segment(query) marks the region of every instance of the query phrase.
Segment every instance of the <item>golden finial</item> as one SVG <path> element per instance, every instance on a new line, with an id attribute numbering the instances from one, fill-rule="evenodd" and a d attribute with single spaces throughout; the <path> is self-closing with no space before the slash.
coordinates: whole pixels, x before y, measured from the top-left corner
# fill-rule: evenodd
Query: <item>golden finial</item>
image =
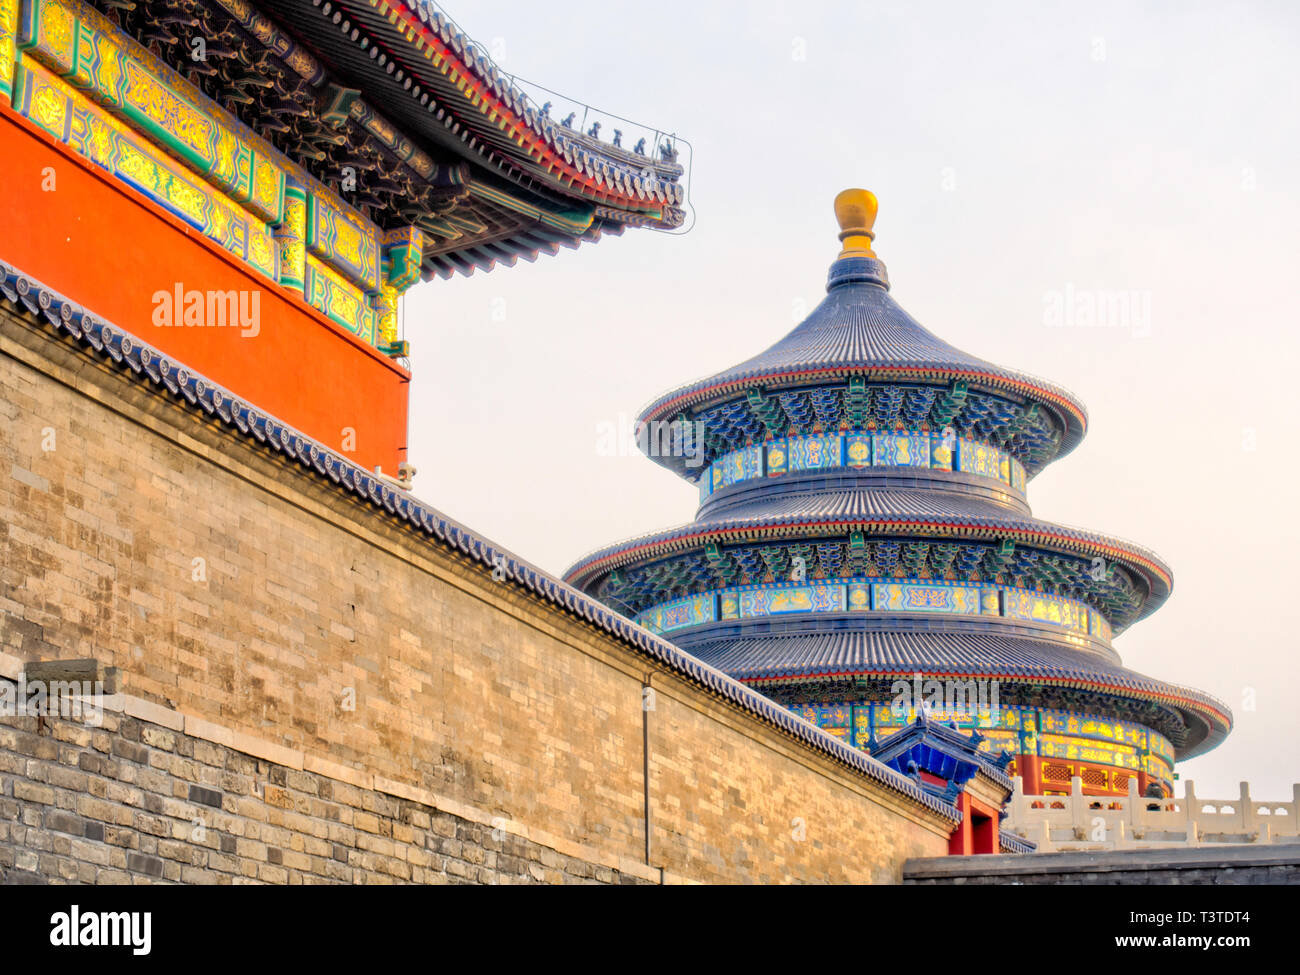
<path id="1" fill-rule="evenodd" d="M 864 189 L 851 188 L 844 190 L 837 195 L 834 202 L 835 213 L 841 229 L 839 236 L 844 246 L 838 258 L 857 257 L 875 258 L 875 254 L 871 247 L 874 236 L 872 228 L 878 211 L 878 201 L 874 194 Z"/>

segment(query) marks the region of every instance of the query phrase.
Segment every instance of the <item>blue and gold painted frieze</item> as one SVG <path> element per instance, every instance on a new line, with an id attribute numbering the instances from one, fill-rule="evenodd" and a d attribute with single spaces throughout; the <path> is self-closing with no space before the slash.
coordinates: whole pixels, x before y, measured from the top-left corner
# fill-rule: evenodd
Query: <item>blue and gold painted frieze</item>
<path id="1" fill-rule="evenodd" d="M 1003 460 L 1010 458 L 1002 451 L 987 444 L 960 439 L 957 446 L 957 469 L 962 472 L 996 479 L 1010 484 L 1010 473 L 1003 468 Z"/>
<path id="2" fill-rule="evenodd" d="M 977 585 L 933 584 L 893 582 L 872 584 L 872 608 L 878 611 L 899 612 L 927 612 L 969 614 L 973 615 L 981 612 L 981 587 Z"/>
<path id="3" fill-rule="evenodd" d="M 1148 749 L 1153 757 L 1161 760 L 1172 769 L 1175 761 L 1175 754 L 1172 744 L 1164 738 L 1153 733 L 1150 737 L 1148 743 Z"/>
<path id="4" fill-rule="evenodd" d="M 1071 737 L 1042 734 L 1038 736 L 1039 753 L 1040 757 L 1069 761 L 1080 761 L 1136 770 L 1141 769 L 1141 761 L 1136 749 L 1123 745 L 1099 744 Z"/>
<path id="5" fill-rule="evenodd" d="M 1009 618 L 1048 623 L 1082 633 L 1089 633 L 1089 609 L 1077 601 L 1020 588 L 1002 587 L 1003 615 Z"/>
<path id="6" fill-rule="evenodd" d="M 716 590 L 700 594 L 703 598 L 717 598 L 718 620 L 736 620 L 796 613 L 853 612 L 880 614 L 942 614 L 972 616 L 992 616 L 1050 624 L 1081 635 L 1090 633 L 1090 617 L 1101 615 L 1079 601 L 1020 588 L 959 581 L 871 577 L 762 583 Z M 641 613 L 641 619 L 651 618 L 659 610 L 674 603 L 662 603 Z"/>
<path id="7" fill-rule="evenodd" d="M 273 281 L 277 279 L 278 253 L 269 228 L 256 216 L 236 204 L 112 116 L 100 111 L 86 96 L 24 55 L 18 67 L 14 106 L 18 112 L 69 147 L 169 211 Z"/>
<path id="8" fill-rule="evenodd" d="M 978 750 L 993 756 L 998 756 L 1004 753 L 1021 754 L 1021 737 L 1018 732 L 995 729 L 984 729 L 980 731 L 985 740 L 978 745 Z"/>
<path id="9" fill-rule="evenodd" d="M 702 594 L 677 600 L 660 605 L 638 617 L 638 623 L 655 633 L 669 633 L 682 628 L 714 621 L 716 619 L 715 596 Z"/>
<path id="10" fill-rule="evenodd" d="M 786 438 L 788 457 L 787 468 L 790 473 L 824 470 L 843 466 L 843 437 L 831 435 L 809 435 Z"/>
<path id="11" fill-rule="evenodd" d="M 24 0 L 16 25 L 16 74 L 29 68 L 30 92 L 13 91 L 15 107 L 55 137 L 178 216 L 277 283 L 296 292 L 342 327 L 374 344 L 380 305 L 389 313 L 385 322 L 395 331 L 395 289 L 386 304 L 381 259 L 388 260 L 403 283 L 417 278 L 424 237 L 414 227 L 393 237 L 389 254 L 381 256 L 379 228 L 118 28 L 112 21 L 80 0 Z M 4 81 L 5 21 L 0 21 L 0 90 Z M 309 249 L 317 263 L 309 268 L 303 257 Z M 7 16 L 5 4 L 14 0 L 0 0 L 0 17 Z"/>
<path id="12" fill-rule="evenodd" d="M 935 470 L 952 471 L 958 443 L 955 433 L 951 429 L 944 432 L 930 432 L 930 468 Z"/>
<path id="13" fill-rule="evenodd" d="M 8 102 L 12 100 L 15 73 L 18 66 L 18 35 L 20 23 L 21 0 L 0 0 L 0 100 Z"/>
<path id="14" fill-rule="evenodd" d="M 1109 719 L 1073 712 L 1044 709 L 1037 709 L 1039 731 L 1045 735 L 1076 737 L 1108 741 L 1120 746 L 1144 749 L 1148 747 L 1148 730 L 1142 726 L 1126 721 Z"/>
<path id="15" fill-rule="evenodd" d="M 869 434 L 849 434 L 844 437 L 844 450 L 845 466 L 854 469 L 868 468 L 873 464 L 872 439 Z"/>
<path id="16" fill-rule="evenodd" d="M 1107 642 L 1111 641 L 1113 634 L 1113 629 L 1110 623 L 1101 613 L 1094 611 L 1089 611 L 1089 634 Z"/>
<path id="17" fill-rule="evenodd" d="M 846 607 L 845 585 L 841 584 L 813 583 L 766 587 L 757 587 L 723 591 L 719 596 L 723 619 L 742 619 L 798 613 L 843 612 Z M 734 615 L 727 614 L 734 605 Z"/>
<path id="18" fill-rule="evenodd" d="M 872 467 L 930 467 L 930 440 L 928 434 L 882 433 L 874 433 L 871 438 L 872 442 Z"/>
<path id="19" fill-rule="evenodd" d="M 824 706 L 810 705 L 798 705 L 791 707 L 792 711 L 823 729 L 847 738 L 853 719 L 854 708 L 850 705 L 841 704 Z"/>
<path id="20" fill-rule="evenodd" d="M 1009 483 L 1012 489 L 1023 494 L 1025 492 L 1027 484 L 1027 478 L 1025 466 L 1013 457 L 1008 457 L 1009 479 Z"/>
<path id="21" fill-rule="evenodd" d="M 1141 769 L 1153 778 L 1163 783 L 1171 790 L 1174 777 L 1172 765 L 1168 765 L 1152 755 L 1146 755 L 1141 758 Z"/>
<path id="22" fill-rule="evenodd" d="M 762 446 L 750 446 L 730 453 L 711 466 L 706 476 L 701 480 L 708 488 L 708 493 L 734 483 L 762 476 L 763 466 Z"/>
<path id="23" fill-rule="evenodd" d="M 921 468 L 939 470 L 957 470 L 994 480 L 1023 494 L 1027 479 L 1025 467 L 1006 452 L 994 447 L 939 432 L 894 431 L 884 432 L 824 434 L 783 437 L 759 445 L 749 446 L 723 455 L 713 462 L 698 482 L 701 502 L 724 487 L 752 479 L 843 468 L 854 470 L 870 468 Z"/>
<path id="24" fill-rule="evenodd" d="M 846 588 L 845 584 L 817 582 L 731 588 L 718 592 L 719 618 L 723 620 L 734 620 L 794 613 L 843 612 L 847 609 Z"/>
<path id="25" fill-rule="evenodd" d="M 788 451 L 785 439 L 781 438 L 766 445 L 765 450 L 765 467 L 767 476 L 779 476 L 788 472 Z M 726 457 L 718 459 L 714 464 L 725 464 Z"/>

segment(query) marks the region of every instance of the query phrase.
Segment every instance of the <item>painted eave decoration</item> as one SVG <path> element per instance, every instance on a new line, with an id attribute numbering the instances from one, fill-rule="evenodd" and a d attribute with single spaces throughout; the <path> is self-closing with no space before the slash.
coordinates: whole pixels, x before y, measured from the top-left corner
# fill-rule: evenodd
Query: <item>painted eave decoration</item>
<path id="1" fill-rule="evenodd" d="M 107 17 L 384 230 L 415 226 L 425 235 L 420 274 L 427 280 L 528 261 L 635 226 L 674 230 L 685 223 L 686 194 L 674 136 L 655 134 L 656 143 L 635 152 L 554 121 L 439 9 L 420 0 L 170 0 L 90 0 Z M 191 57 L 197 46 L 206 57 Z"/>

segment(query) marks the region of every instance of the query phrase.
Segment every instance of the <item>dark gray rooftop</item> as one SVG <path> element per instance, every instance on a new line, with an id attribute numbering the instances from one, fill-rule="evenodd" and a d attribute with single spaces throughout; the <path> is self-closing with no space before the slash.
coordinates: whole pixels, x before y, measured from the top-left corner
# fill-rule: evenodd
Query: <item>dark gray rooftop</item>
<path id="1" fill-rule="evenodd" d="M 876 378 L 900 377 L 945 382 L 955 379 L 1020 396 L 1050 409 L 1060 418 L 1064 432 L 1060 454 L 1072 449 L 1082 437 L 1087 423 L 1086 410 L 1080 400 L 1065 389 L 1028 374 L 1007 369 L 957 349 L 930 332 L 903 309 L 890 295 L 884 263 L 872 258 L 841 258 L 831 266 L 826 297 L 798 327 L 765 351 L 718 374 L 684 386 L 662 396 L 641 412 L 642 420 L 663 420 L 680 412 L 734 397 L 747 388 L 813 384 L 821 377 L 837 379 L 846 374 L 863 374 Z"/>

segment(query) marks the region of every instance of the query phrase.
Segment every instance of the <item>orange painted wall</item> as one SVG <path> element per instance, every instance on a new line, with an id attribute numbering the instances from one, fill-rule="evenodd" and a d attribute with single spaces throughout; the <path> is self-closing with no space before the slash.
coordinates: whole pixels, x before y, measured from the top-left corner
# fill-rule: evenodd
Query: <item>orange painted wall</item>
<path id="1" fill-rule="evenodd" d="M 181 221 L 40 132 L 6 106 L 0 104 L 0 174 L 6 189 L 0 204 L 0 259 L 226 388 L 261 411 L 277 417 L 372 471 L 377 464 L 392 475 L 406 455 L 409 373 L 365 343 L 336 326 L 297 296 L 261 277 Z M 260 331 L 245 337 L 237 327 L 157 327 L 152 322 L 154 292 L 172 291 L 178 281 L 189 291 L 260 291 Z M 47 193 L 41 188 L 46 167 L 54 167 L 55 190 Z M 355 449 L 344 452 L 345 428 L 355 430 Z"/>

